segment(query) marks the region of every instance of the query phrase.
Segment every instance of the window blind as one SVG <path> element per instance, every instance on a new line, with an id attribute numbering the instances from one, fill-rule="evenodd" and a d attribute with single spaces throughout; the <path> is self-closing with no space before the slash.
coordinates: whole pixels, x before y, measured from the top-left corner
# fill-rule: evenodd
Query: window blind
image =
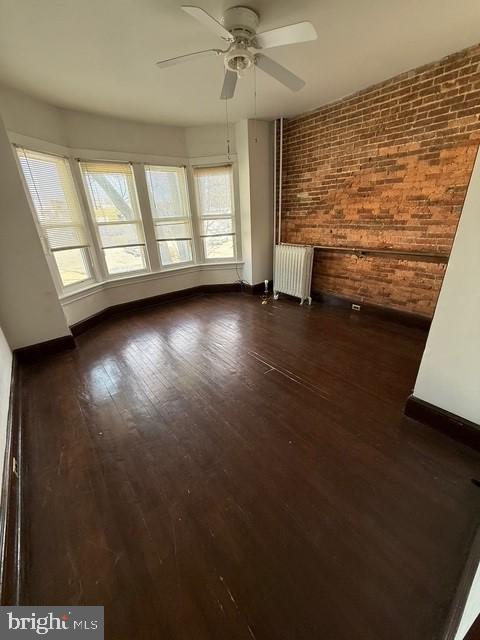
<path id="1" fill-rule="evenodd" d="M 156 238 L 162 266 L 168 266 L 193 262 L 192 231 L 191 216 L 189 211 L 185 169 L 177 167 L 166 167 L 154 165 L 145 165 L 145 172 Z"/>
<path id="2" fill-rule="evenodd" d="M 227 259 L 235 257 L 235 222 L 233 202 L 233 193 L 232 170 L 231 164 L 222 166 L 202 167 L 194 167 L 194 175 L 200 224 L 200 230 L 205 260 Z"/>
<path id="3" fill-rule="evenodd" d="M 23 148 L 17 146 L 17 153 L 36 216 L 42 240 L 53 256 L 56 269 L 63 287 L 71 286 L 92 278 L 92 273 L 88 235 L 72 177 L 68 160 L 62 157 L 41 153 Z"/>
<path id="4" fill-rule="evenodd" d="M 99 243 L 103 251 L 107 271 L 111 275 L 145 270 L 147 265 L 145 247 L 145 242 L 132 168 L 129 163 L 89 162 L 79 162 L 94 222 L 96 226 Z"/>

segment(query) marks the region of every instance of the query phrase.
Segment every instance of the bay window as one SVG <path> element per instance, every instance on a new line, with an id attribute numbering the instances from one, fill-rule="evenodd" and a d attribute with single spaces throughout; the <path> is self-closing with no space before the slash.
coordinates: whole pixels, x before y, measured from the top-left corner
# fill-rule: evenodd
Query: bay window
<path id="1" fill-rule="evenodd" d="M 74 160 L 64 156 L 35 151 L 14 145 L 44 251 L 59 293 L 65 295 L 79 291 L 96 282 L 139 274 L 159 269 L 168 270 L 200 263 L 228 262 L 236 257 L 237 243 L 232 170 L 232 165 L 193 167 L 191 187 L 195 193 L 193 215 L 190 208 L 189 184 L 185 167 L 98 160 Z"/>
<path id="2" fill-rule="evenodd" d="M 132 169 L 130 163 L 96 162 L 79 162 L 93 218 L 97 231 L 98 241 L 103 253 L 103 258 L 108 274 L 112 276 L 147 270 L 147 261 L 144 235 Z"/>

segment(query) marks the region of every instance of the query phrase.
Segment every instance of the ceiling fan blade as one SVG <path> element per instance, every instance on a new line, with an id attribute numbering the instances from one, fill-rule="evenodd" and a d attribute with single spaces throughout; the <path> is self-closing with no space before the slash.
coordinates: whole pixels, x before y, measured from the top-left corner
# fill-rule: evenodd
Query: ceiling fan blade
<path id="1" fill-rule="evenodd" d="M 223 101 L 225 99 L 229 99 L 233 98 L 237 82 L 238 76 L 236 72 L 229 70 L 227 70 L 225 74 L 224 80 L 220 97 Z"/>
<path id="2" fill-rule="evenodd" d="M 190 61 L 190 60 L 209 56 L 213 54 L 218 55 L 224 52 L 219 49 L 208 49 L 187 54 L 156 62 L 156 65 L 160 68 L 164 68 Z"/>
<path id="3" fill-rule="evenodd" d="M 306 21 L 282 27 L 261 33 L 255 36 L 255 47 L 258 49 L 263 49 L 292 44 L 316 40 L 318 36 L 314 27 L 310 22 Z"/>
<path id="4" fill-rule="evenodd" d="M 202 9 L 195 6 L 182 6 L 182 9 L 209 29 L 225 40 L 230 42 L 234 40 L 234 38 L 230 32 L 219 22 Z"/>
<path id="5" fill-rule="evenodd" d="M 255 64 L 263 71 L 293 91 L 297 91 L 305 85 L 305 81 L 300 78 L 284 67 L 272 59 L 262 54 L 256 54 L 255 59 Z"/>

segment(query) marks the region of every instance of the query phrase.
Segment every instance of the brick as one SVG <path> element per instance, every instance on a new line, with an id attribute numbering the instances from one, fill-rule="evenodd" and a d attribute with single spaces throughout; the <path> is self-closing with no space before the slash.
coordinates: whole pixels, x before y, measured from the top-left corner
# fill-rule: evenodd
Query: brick
<path id="1" fill-rule="evenodd" d="M 480 49 L 477 45 L 434 63 L 405 73 L 312 112 L 284 121 L 282 207 L 282 240 L 287 242 L 433 253 L 448 253 L 452 243 L 480 138 L 480 83 L 478 76 Z M 444 272 L 445 264 L 375 256 L 360 257 L 318 250 L 315 256 L 313 286 L 318 290 L 432 316 Z"/>

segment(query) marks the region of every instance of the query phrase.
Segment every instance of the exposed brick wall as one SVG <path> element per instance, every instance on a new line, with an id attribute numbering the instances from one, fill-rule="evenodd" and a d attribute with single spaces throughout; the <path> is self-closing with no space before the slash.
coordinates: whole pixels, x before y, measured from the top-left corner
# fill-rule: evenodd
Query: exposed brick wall
<path id="1" fill-rule="evenodd" d="M 298 243 L 449 254 L 480 138 L 480 44 L 416 70 L 408 72 L 337 102 L 285 122 L 283 144 L 282 241 Z M 332 252 L 316 251 L 313 284 L 314 289 L 431 316 L 442 280 L 445 265 L 434 262 L 372 256 L 361 258 Z"/>

